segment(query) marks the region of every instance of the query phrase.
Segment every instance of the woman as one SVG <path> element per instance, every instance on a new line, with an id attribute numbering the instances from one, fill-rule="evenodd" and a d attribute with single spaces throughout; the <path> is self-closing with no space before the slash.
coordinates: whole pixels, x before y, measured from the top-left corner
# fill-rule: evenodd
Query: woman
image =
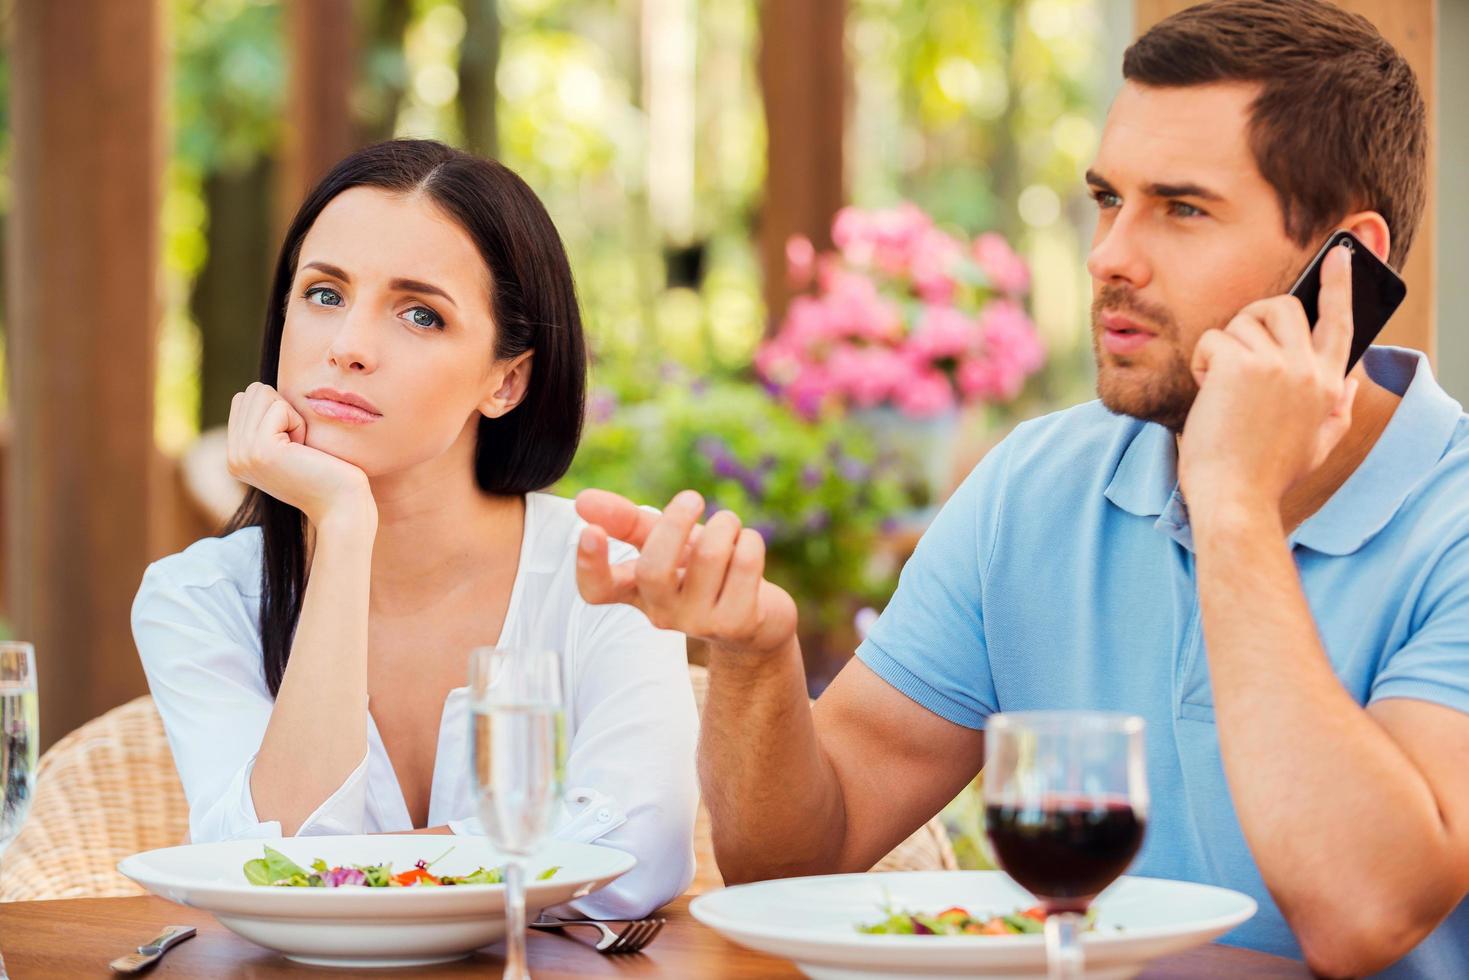
<path id="1" fill-rule="evenodd" d="M 560 649 L 569 661 L 567 803 L 556 837 L 616 846 L 638 857 L 635 870 L 579 904 L 584 912 L 609 917 L 638 917 L 684 891 L 693 876 L 696 720 L 681 634 L 656 630 L 635 609 L 588 606 L 576 593 L 576 546 L 582 526 L 570 501 L 537 492 L 567 471 L 581 431 L 587 358 L 570 269 L 558 235 L 534 192 L 506 168 L 430 141 L 400 140 L 369 147 L 341 162 L 306 199 L 286 234 L 269 299 L 259 382 L 234 398 L 228 428 L 229 470 L 251 489 L 224 536 L 204 539 L 147 569 L 133 609 L 133 631 L 190 805 L 191 840 L 385 832 L 474 832 L 465 681 L 468 650 L 485 643 Z"/>

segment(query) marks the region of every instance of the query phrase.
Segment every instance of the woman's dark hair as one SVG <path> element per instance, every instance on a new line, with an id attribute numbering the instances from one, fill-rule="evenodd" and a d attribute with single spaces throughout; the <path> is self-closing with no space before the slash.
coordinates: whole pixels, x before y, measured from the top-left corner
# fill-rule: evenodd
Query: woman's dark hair
<path id="1" fill-rule="evenodd" d="M 543 205 L 524 181 L 504 166 L 429 140 L 392 140 L 366 147 L 338 163 L 307 196 L 288 228 L 275 270 L 267 307 L 259 380 L 276 387 L 286 310 L 304 238 L 324 208 L 341 192 L 358 185 L 424 195 L 457 222 L 475 243 L 488 268 L 497 360 L 534 350 L 528 389 L 518 407 L 497 419 L 480 419 L 475 456 L 475 480 L 486 494 L 519 495 L 547 487 L 565 474 L 575 453 L 582 429 L 587 367 L 582 327 L 570 267 L 561 240 Z M 259 618 L 266 682 L 273 697 L 279 690 L 301 609 L 307 575 L 305 517 L 299 510 L 252 487 L 223 533 L 257 525 L 263 534 L 262 589 Z"/>

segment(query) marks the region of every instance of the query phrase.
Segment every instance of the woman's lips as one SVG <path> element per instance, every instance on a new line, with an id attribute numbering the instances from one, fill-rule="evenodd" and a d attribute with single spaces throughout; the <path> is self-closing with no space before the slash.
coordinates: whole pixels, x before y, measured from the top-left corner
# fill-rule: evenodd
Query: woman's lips
<path id="1" fill-rule="evenodd" d="M 1133 354 L 1140 350 L 1157 336 L 1134 321 L 1115 314 L 1105 314 L 1100 318 L 1103 329 L 1102 344 L 1111 353 L 1119 355 Z"/>
<path id="2" fill-rule="evenodd" d="M 380 414 L 332 398 L 307 395 L 305 401 L 316 414 L 329 420 L 358 424 L 363 424 L 376 421 L 381 418 Z"/>

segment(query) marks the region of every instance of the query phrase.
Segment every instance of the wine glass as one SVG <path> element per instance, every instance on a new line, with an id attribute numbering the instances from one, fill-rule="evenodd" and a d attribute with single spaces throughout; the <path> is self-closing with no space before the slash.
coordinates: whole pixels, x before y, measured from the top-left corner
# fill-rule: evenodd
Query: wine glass
<path id="1" fill-rule="evenodd" d="M 1126 869 L 1142 845 L 1148 805 L 1142 718 L 1101 712 L 1058 711 L 993 714 L 986 723 L 984 786 L 986 833 L 997 862 L 1012 879 L 1032 893 L 1046 909 L 1045 933 L 1050 980 L 1068 980 L 1082 977 L 1083 953 L 1080 936 L 1090 902 Z"/>
<path id="2" fill-rule="evenodd" d="M 516 648 L 481 647 L 472 651 L 470 659 L 471 757 L 478 813 L 491 842 L 507 856 L 505 877 L 507 909 L 505 980 L 529 980 L 525 951 L 525 861 L 548 836 L 561 796 L 565 750 L 561 655 L 556 651 Z"/>
<path id="3" fill-rule="evenodd" d="M 0 805 L 0 858 L 17 835 L 30 809 L 34 773 L 37 763 L 39 740 L 39 715 L 33 646 L 27 642 L 0 641 L 0 785 L 3 789 L 3 801 Z M 2 958 L 0 958 L 0 979 L 7 976 Z"/>

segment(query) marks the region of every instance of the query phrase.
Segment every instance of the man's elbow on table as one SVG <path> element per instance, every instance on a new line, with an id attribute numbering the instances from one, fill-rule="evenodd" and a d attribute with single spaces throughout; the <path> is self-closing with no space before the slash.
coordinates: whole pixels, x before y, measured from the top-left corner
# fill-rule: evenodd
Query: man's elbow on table
<path id="1" fill-rule="evenodd" d="M 1387 968 L 1407 954 L 1435 928 L 1463 896 L 1434 903 L 1428 908 L 1420 895 L 1418 901 L 1391 900 L 1382 896 L 1357 894 L 1320 904 L 1313 914 L 1287 914 L 1301 947 L 1306 964 L 1316 975 L 1335 978 L 1359 977 L 1376 973 Z"/>

